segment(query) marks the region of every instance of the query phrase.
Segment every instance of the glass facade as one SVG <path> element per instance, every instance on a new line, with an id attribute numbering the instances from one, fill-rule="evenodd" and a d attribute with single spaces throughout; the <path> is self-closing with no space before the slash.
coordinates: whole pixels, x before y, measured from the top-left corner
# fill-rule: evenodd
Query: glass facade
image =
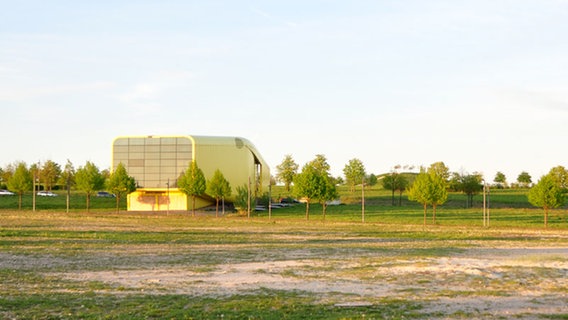
<path id="1" fill-rule="evenodd" d="M 116 168 L 119 163 L 123 163 L 129 175 L 135 178 L 138 188 L 166 188 L 168 183 L 170 187 L 177 187 L 177 179 L 182 172 L 187 169 L 189 164 L 193 157 L 192 152 L 192 141 L 187 137 L 126 137 L 115 139 L 113 146 L 113 167 Z"/>

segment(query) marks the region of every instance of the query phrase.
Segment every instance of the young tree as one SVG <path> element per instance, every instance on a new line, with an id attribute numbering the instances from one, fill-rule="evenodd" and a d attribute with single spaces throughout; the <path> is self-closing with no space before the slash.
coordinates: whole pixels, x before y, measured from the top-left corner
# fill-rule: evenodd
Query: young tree
<path id="1" fill-rule="evenodd" d="M 440 171 L 436 170 L 429 170 L 429 172 L 422 171 L 416 178 L 413 184 L 408 191 L 409 200 L 421 203 L 424 207 L 424 224 L 426 224 L 426 209 L 428 205 L 432 205 L 433 209 L 433 223 L 436 223 L 436 212 L 437 206 L 446 202 L 448 197 L 447 186 L 447 180 L 444 174 L 440 174 Z"/>
<path id="2" fill-rule="evenodd" d="M 544 224 L 546 228 L 548 224 L 548 214 L 549 210 L 563 205 L 565 201 L 565 197 L 563 191 L 558 185 L 556 179 L 553 174 L 549 174 L 542 177 L 535 186 L 530 189 L 528 195 L 528 199 L 531 204 L 537 207 L 542 207 L 544 210 Z"/>
<path id="3" fill-rule="evenodd" d="M 499 171 L 500 172 L 497 172 L 493 181 L 499 186 L 505 188 L 507 187 L 507 182 L 505 174 Z"/>
<path id="4" fill-rule="evenodd" d="M 177 183 L 180 190 L 192 199 L 192 216 L 195 216 L 195 207 L 196 197 L 203 195 L 205 193 L 207 185 L 203 172 L 197 165 L 196 161 L 192 161 L 189 165 L 188 169 L 179 177 Z"/>
<path id="5" fill-rule="evenodd" d="M 136 182 L 133 177 L 129 176 L 123 163 L 119 163 L 116 169 L 110 175 L 107 184 L 108 190 L 115 194 L 116 198 L 116 210 L 118 214 L 119 208 L 120 199 L 132 192 L 136 190 Z"/>
<path id="6" fill-rule="evenodd" d="M 326 213 L 327 207 L 327 202 L 331 200 L 337 199 L 338 195 L 337 189 L 334 183 L 334 179 L 328 174 L 319 173 L 321 176 L 321 181 L 318 186 L 319 190 L 317 193 L 316 199 L 320 202 L 322 206 L 322 210 L 323 220 L 325 220 Z"/>
<path id="7" fill-rule="evenodd" d="M 402 204 L 402 194 L 407 188 L 409 184 L 409 182 L 407 178 L 404 175 L 400 174 L 399 173 L 395 186 L 395 190 L 399 192 L 399 204 L 397 205 L 401 206 Z"/>
<path id="8" fill-rule="evenodd" d="M 401 205 L 401 200 L 402 192 L 407 189 L 408 184 L 408 180 L 401 174 L 393 170 L 390 175 L 386 175 L 382 180 L 383 187 L 388 190 L 392 190 L 392 195 L 391 200 L 393 207 L 395 204 L 395 191 L 399 191 L 399 205 Z"/>
<path id="9" fill-rule="evenodd" d="M 447 187 L 448 189 L 447 183 L 447 179 L 442 176 L 438 175 L 434 173 L 430 173 L 430 186 L 429 190 L 430 194 L 430 202 L 433 208 L 433 223 L 436 224 L 436 210 L 438 205 L 443 205 L 447 200 L 448 196 Z"/>
<path id="10" fill-rule="evenodd" d="M 84 167 L 80 167 L 77 171 L 75 176 L 77 188 L 82 191 L 86 193 L 86 209 L 89 213 L 90 205 L 90 198 L 93 193 L 99 190 L 103 189 L 105 181 L 104 177 L 101 173 L 96 165 L 89 161 L 87 161 Z"/>
<path id="11" fill-rule="evenodd" d="M 432 203 L 429 195 L 430 175 L 423 171 L 416 176 L 416 177 L 413 183 L 410 187 L 407 192 L 409 200 L 417 202 L 423 205 L 424 213 L 424 217 L 423 224 L 426 225 L 427 211 L 427 206 Z"/>
<path id="12" fill-rule="evenodd" d="M 51 160 L 47 160 L 43 165 L 40 171 L 39 175 L 42 182 L 43 180 L 45 190 L 51 191 L 54 186 L 58 180 L 61 174 L 61 170 L 60 165 Z"/>
<path id="13" fill-rule="evenodd" d="M 299 167 L 297 163 L 293 159 L 290 154 L 286 155 L 281 164 L 276 167 L 277 171 L 277 176 L 276 174 L 277 179 L 285 184 L 285 187 L 288 192 L 290 191 L 290 186 L 294 179 L 294 177 L 297 173 Z"/>
<path id="14" fill-rule="evenodd" d="M 465 173 L 461 174 L 455 172 L 452 179 L 452 188 L 457 191 L 463 192 L 466 196 L 466 208 L 471 208 L 473 204 L 473 197 L 484 189 L 482 184 L 483 178 L 481 174 L 477 173 L 469 174 Z"/>
<path id="15" fill-rule="evenodd" d="M 371 187 L 376 185 L 378 183 L 378 179 L 376 175 L 374 174 L 369 174 L 365 179 L 367 183 L 366 184 Z"/>
<path id="16" fill-rule="evenodd" d="M 66 194 L 66 202 L 67 212 L 69 212 L 70 204 L 70 194 L 71 186 L 74 185 L 75 181 L 75 175 L 76 173 L 74 168 L 70 160 L 68 159 L 64 169 L 60 176 L 59 181 L 59 185 L 65 186 Z"/>
<path id="17" fill-rule="evenodd" d="M 216 199 L 216 217 L 218 217 L 219 201 L 223 198 L 231 195 L 231 188 L 229 183 L 218 168 L 214 173 L 214 174 L 211 180 L 207 181 L 206 186 L 206 193 L 212 197 Z"/>
<path id="18" fill-rule="evenodd" d="M 526 188 L 529 187 L 532 182 L 532 178 L 528 172 L 524 171 L 522 172 L 521 172 L 517 178 L 517 182 L 518 182 L 520 187 L 522 188 Z"/>
<path id="19" fill-rule="evenodd" d="M 13 192 L 17 193 L 19 197 L 18 206 L 19 210 L 23 209 L 22 208 L 22 197 L 24 192 L 28 191 L 32 189 L 33 179 L 31 172 L 28 169 L 26 163 L 21 162 L 16 165 L 15 170 L 13 174 L 7 182 L 8 189 Z"/>
<path id="20" fill-rule="evenodd" d="M 365 172 L 365 168 L 361 160 L 355 158 L 350 160 L 349 160 L 348 164 L 346 164 L 343 170 L 346 182 L 349 186 L 351 192 L 355 192 L 355 185 L 362 183 L 363 180 L 366 174 Z"/>
<path id="21" fill-rule="evenodd" d="M 243 212 L 247 210 L 248 204 L 249 195 L 248 186 L 245 184 L 241 186 L 237 186 L 236 189 L 237 194 L 235 198 L 234 205 L 240 212 Z"/>
<path id="22" fill-rule="evenodd" d="M 304 165 L 301 172 L 295 176 L 294 183 L 294 190 L 298 197 L 306 199 L 306 220 L 309 220 L 309 206 L 312 199 L 319 199 L 321 190 L 320 186 L 325 183 L 323 177 L 318 170 L 309 163 Z"/>

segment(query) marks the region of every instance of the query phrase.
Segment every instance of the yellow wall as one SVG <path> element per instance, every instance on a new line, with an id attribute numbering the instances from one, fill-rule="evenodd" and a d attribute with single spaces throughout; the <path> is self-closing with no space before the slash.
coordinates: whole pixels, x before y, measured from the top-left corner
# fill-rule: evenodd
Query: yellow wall
<path id="1" fill-rule="evenodd" d="M 186 195 L 177 189 L 170 189 L 168 194 L 168 190 L 148 190 L 141 189 L 129 194 L 127 199 L 129 211 L 166 211 L 187 210 L 187 206 L 188 204 Z"/>

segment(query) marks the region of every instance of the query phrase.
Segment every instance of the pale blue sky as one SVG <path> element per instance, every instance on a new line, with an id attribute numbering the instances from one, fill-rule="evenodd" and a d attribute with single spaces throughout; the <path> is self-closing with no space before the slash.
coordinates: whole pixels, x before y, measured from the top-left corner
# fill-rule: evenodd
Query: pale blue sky
<path id="1" fill-rule="evenodd" d="M 333 174 L 338 176 L 351 158 L 360 158 L 370 173 L 384 173 L 397 164 L 420 166 L 443 160 L 452 171 L 481 172 L 492 182 L 497 170 L 504 172 L 511 183 L 521 171 L 528 171 L 535 181 L 555 165 L 568 166 L 568 0 L 458 0 L 289 1 L 30 1 L 1 1 L 0 22 L 0 166 L 20 160 L 28 163 L 50 159 L 64 165 L 68 158 L 78 167 L 90 159 L 102 169 L 110 166 L 112 139 L 122 135 L 162 135 L 179 134 L 241 136 L 252 141 L 273 169 L 289 153 L 301 165 L 322 153 L 328 158 Z"/>

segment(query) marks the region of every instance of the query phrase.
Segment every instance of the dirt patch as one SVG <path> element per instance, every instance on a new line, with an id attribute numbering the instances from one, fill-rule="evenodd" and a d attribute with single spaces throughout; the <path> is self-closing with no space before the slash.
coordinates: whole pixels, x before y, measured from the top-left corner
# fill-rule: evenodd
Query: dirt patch
<path id="1" fill-rule="evenodd" d="M 423 307 L 423 312 L 433 318 L 443 318 L 449 315 L 462 314 L 473 314 L 479 317 L 514 316 L 522 318 L 537 314 L 568 314 L 568 248 L 540 248 L 494 248 L 468 249 L 456 256 L 424 258 L 398 258 L 394 260 L 386 260 L 382 257 L 372 257 L 343 259 L 295 259 L 276 261 L 217 264 L 205 267 L 176 266 L 107 271 L 53 273 L 49 275 L 75 281 L 100 281 L 125 290 L 155 294 L 180 294 L 210 296 L 222 296 L 268 289 L 304 292 L 318 295 L 323 303 L 366 305 L 380 303 L 381 299 L 401 299 L 419 301 Z"/>

